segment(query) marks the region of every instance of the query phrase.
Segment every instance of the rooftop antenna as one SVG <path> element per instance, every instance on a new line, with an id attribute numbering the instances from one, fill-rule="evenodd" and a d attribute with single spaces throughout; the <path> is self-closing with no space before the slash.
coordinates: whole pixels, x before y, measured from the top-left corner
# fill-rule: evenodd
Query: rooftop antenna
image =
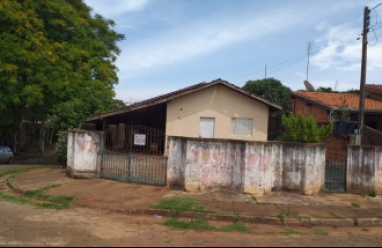
<path id="1" fill-rule="evenodd" d="M 335 88 L 334 86 L 334 91 L 337 91 L 338 85 L 338 81 L 336 79 Z"/>
<path id="2" fill-rule="evenodd" d="M 307 62 L 306 75 L 306 81 L 308 81 L 309 66 L 310 52 L 310 43 L 309 41 L 308 48 L 308 58 Z"/>

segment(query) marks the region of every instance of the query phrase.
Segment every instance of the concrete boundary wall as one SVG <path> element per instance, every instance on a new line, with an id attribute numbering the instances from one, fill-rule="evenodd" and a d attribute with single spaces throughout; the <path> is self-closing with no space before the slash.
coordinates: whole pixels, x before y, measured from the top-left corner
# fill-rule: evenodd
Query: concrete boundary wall
<path id="1" fill-rule="evenodd" d="M 241 193 L 261 195 L 274 191 L 292 191 L 308 195 L 316 195 L 323 191 L 325 166 L 325 144 L 317 144 L 288 143 L 278 142 L 249 142 L 233 140 L 205 139 L 197 139 L 178 137 L 169 137 L 169 150 L 167 178 L 169 187 L 183 188 L 188 192 L 203 192 L 207 190 L 223 189 Z"/>
<path id="2" fill-rule="evenodd" d="M 366 195 L 374 191 L 377 194 L 382 194 L 382 147 L 368 146 L 363 146 L 349 145 L 347 149 L 348 149 L 346 181 L 346 192 L 353 194 L 361 194 Z"/>
<path id="3" fill-rule="evenodd" d="M 67 176 L 74 178 L 90 178 L 99 177 L 102 163 L 102 149 L 101 147 L 103 143 L 103 132 L 99 131 L 94 131 L 78 129 L 68 130 L 67 161 Z"/>

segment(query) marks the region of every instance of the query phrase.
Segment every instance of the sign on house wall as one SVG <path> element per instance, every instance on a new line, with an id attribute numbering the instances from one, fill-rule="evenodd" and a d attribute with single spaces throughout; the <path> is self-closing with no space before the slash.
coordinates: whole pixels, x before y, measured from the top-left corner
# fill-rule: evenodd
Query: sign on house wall
<path id="1" fill-rule="evenodd" d="M 144 134 L 134 134 L 134 145 L 138 145 L 142 146 L 146 145 L 146 135 Z"/>

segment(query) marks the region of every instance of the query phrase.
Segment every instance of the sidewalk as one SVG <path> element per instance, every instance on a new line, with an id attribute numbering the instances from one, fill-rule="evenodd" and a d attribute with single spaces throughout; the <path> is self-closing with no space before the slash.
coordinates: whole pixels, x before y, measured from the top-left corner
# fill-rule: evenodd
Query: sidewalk
<path id="1" fill-rule="evenodd" d="M 37 189 L 55 184 L 63 184 L 59 187 L 51 189 L 46 193 L 57 195 L 70 195 L 75 196 L 74 206 L 81 206 L 91 208 L 123 212 L 131 214 L 145 214 L 171 216 L 175 213 L 168 210 L 157 210 L 149 207 L 160 199 L 170 199 L 174 197 L 195 199 L 207 209 L 215 212 L 204 216 L 208 219 L 249 222 L 263 224 L 325 226 L 351 226 L 382 225 L 382 196 L 373 197 L 344 194 L 334 194 L 324 193 L 318 196 L 307 196 L 290 193 L 274 193 L 270 195 L 256 196 L 245 195 L 226 192 L 217 192 L 201 194 L 194 194 L 186 193 L 180 190 L 173 190 L 163 187 L 121 182 L 103 179 L 74 180 L 67 177 L 64 169 L 46 169 L 34 170 L 17 175 L 14 181 L 7 183 L 18 191 Z M 193 212 L 180 212 L 179 217 L 196 218 L 202 214 Z"/>

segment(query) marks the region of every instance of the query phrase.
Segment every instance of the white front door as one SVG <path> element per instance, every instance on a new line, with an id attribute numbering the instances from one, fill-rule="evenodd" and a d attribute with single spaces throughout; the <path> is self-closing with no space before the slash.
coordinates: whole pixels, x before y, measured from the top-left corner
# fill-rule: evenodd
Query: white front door
<path id="1" fill-rule="evenodd" d="M 207 117 L 202 117 L 200 118 L 199 133 L 199 137 L 202 138 L 214 138 L 214 128 L 215 118 Z"/>

